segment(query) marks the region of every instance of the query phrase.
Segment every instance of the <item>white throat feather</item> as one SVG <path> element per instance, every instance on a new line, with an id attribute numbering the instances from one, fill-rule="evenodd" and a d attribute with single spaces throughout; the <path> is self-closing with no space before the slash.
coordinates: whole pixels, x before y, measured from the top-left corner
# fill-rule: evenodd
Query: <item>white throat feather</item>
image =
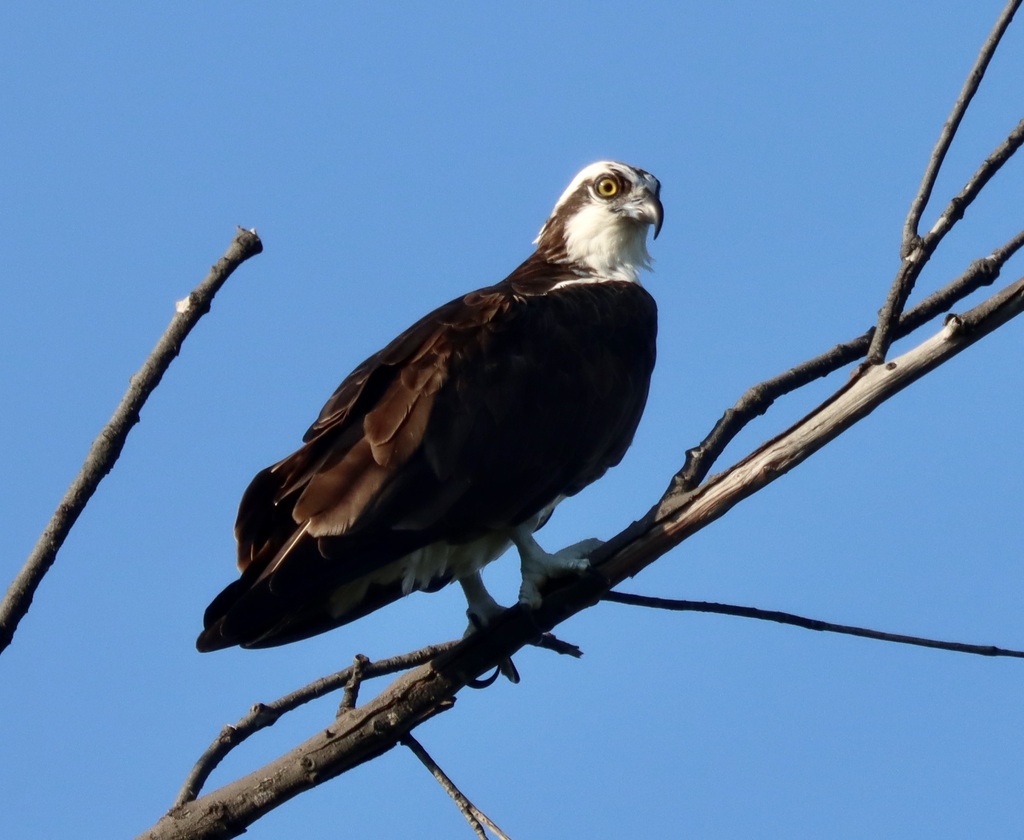
<path id="1" fill-rule="evenodd" d="M 660 227 L 661 207 L 658 197 L 660 186 L 657 179 L 642 170 L 615 161 L 600 161 L 583 168 L 563 192 L 535 241 L 543 255 L 553 263 L 572 266 L 582 282 L 624 281 L 639 282 L 639 271 L 651 268 L 651 258 L 647 248 L 647 231 L 654 220 Z M 611 175 L 619 187 L 618 194 L 598 196 L 594 185 Z"/>

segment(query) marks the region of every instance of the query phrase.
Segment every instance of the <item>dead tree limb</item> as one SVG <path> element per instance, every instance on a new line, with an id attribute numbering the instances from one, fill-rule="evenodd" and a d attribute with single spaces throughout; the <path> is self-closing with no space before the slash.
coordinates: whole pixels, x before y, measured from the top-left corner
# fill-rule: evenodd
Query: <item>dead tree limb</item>
<path id="1" fill-rule="evenodd" d="M 142 407 L 180 350 L 182 344 L 200 318 L 208 312 L 214 296 L 238 266 L 262 251 L 262 244 L 255 231 L 239 228 L 234 240 L 200 285 L 176 305 L 176 313 L 150 355 L 130 381 L 129 387 L 110 420 L 94 441 L 81 470 L 71 484 L 22 568 L 9 587 L 0 605 L 0 654 L 9 646 L 20 621 L 26 615 L 39 584 L 52 565 L 67 536 L 102 480 L 114 466 L 134 425 L 139 422 Z"/>
<path id="2" fill-rule="evenodd" d="M 356 693 L 354 688 L 364 680 L 396 673 L 421 665 L 445 650 L 454 647 L 456 642 L 429 646 L 418 651 L 374 662 L 360 655 L 352 666 L 318 680 L 270 703 L 256 703 L 246 715 L 234 724 L 225 727 L 196 763 L 179 792 L 172 809 L 194 800 L 212 772 L 228 753 L 255 733 L 276 723 L 284 714 L 341 688 L 345 688 L 345 700 L 349 699 L 354 676 L 360 681 L 353 686 L 352 695 Z M 353 695 L 349 706 L 343 702 L 338 717 L 356 707 Z"/>
<path id="3" fill-rule="evenodd" d="M 867 359 L 877 365 L 884 359 L 894 338 L 893 333 L 916 282 L 928 259 L 943 238 L 960 219 L 988 181 L 1024 141 L 1024 122 L 1018 125 L 1003 144 L 987 158 L 958 196 L 954 197 L 930 231 L 923 238 L 918 232 L 921 217 L 930 199 L 937 177 L 964 115 L 980 85 L 990 61 L 1020 5 L 1022 0 L 1009 0 L 996 22 L 981 50 L 944 125 L 927 165 L 920 187 L 912 202 L 904 226 L 900 248 L 901 264 L 878 318 L 877 327 L 872 337 Z"/>
<path id="4" fill-rule="evenodd" d="M 733 439 L 752 421 L 763 414 L 781 397 L 841 369 L 866 356 L 873 333 L 873 327 L 856 338 L 837 345 L 823 353 L 748 389 L 734 405 L 724 413 L 712 430 L 698 446 L 688 451 L 685 466 L 676 476 L 678 491 L 692 490 L 706 477 L 714 463 Z M 973 262 L 965 272 L 903 314 L 892 336 L 896 339 L 906 337 L 968 296 L 998 279 L 1004 265 L 1024 247 L 1024 229 L 991 253 Z"/>
<path id="5" fill-rule="evenodd" d="M 919 189 L 913 200 L 904 224 L 901 246 L 901 258 L 908 258 L 918 243 L 920 222 L 929 201 L 943 163 L 962 120 L 979 87 L 990 62 L 1000 42 L 1021 4 L 1021 0 L 1010 0 L 1000 15 L 979 54 L 945 123 L 927 164 Z"/>

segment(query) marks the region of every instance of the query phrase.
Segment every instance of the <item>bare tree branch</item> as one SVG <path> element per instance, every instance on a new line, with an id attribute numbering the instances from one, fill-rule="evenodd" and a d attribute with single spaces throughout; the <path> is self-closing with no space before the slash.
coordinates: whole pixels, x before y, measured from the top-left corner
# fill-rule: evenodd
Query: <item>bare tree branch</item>
<path id="1" fill-rule="evenodd" d="M 207 749 L 196 763 L 179 792 L 171 810 L 195 799 L 211 773 L 229 752 L 257 732 L 274 724 L 286 713 L 341 688 L 345 688 L 345 700 L 349 699 L 349 685 L 358 670 L 360 681 L 407 670 L 427 662 L 440 653 L 455 647 L 455 641 L 426 647 L 417 651 L 374 662 L 362 655 L 357 656 L 357 664 L 315 681 L 268 704 L 256 703 L 246 715 L 233 725 L 225 726 L 217 738 Z M 354 695 L 348 708 L 343 701 L 339 716 L 355 707 Z"/>
<path id="2" fill-rule="evenodd" d="M 710 602 L 662 598 L 615 591 L 610 591 L 603 596 L 603 600 L 626 605 L 680 612 L 688 611 L 727 615 L 771 621 L 816 631 L 850 635 L 864 638 L 971 654 L 998 657 L 1024 658 L 1024 651 L 1009 649 L 988 645 L 973 645 L 884 632 L 865 628 L 828 622 L 779 611 Z"/>
<path id="3" fill-rule="evenodd" d="M 918 233 L 920 218 L 929 199 L 940 169 L 962 119 L 1007 28 L 1020 5 L 1021 0 L 1009 0 L 983 47 L 944 126 L 928 164 L 919 190 L 912 203 L 905 222 L 901 244 L 901 265 L 881 310 L 868 353 L 868 362 L 878 364 L 884 360 L 894 339 L 893 332 L 907 301 L 926 262 L 943 238 L 961 218 L 984 186 L 1024 141 L 1024 121 L 1017 126 L 1004 143 L 987 158 L 958 196 L 953 198 L 929 233 L 922 238 Z"/>
<path id="4" fill-rule="evenodd" d="M 359 690 L 365 676 L 363 667 L 371 662 L 364 654 L 357 654 L 353 663 L 350 667 L 350 678 L 345 682 L 343 698 L 339 706 L 337 717 L 355 708 L 357 703 Z"/>
<path id="5" fill-rule="evenodd" d="M 196 798 L 212 772 L 231 751 L 257 732 L 275 724 L 283 715 L 303 705 L 340 689 L 345 691 L 338 712 L 339 718 L 355 708 L 359 689 L 364 681 L 410 669 L 429 661 L 438 655 L 457 646 L 457 640 L 424 647 L 419 650 L 374 662 L 362 654 L 358 654 L 351 666 L 306 685 L 270 703 L 256 703 L 245 716 L 232 725 L 226 725 L 196 763 L 186 779 L 172 807 L 176 808 Z M 577 646 L 560 640 L 552 634 L 544 633 L 530 643 L 566 656 L 581 657 L 582 653 Z"/>
<path id="6" fill-rule="evenodd" d="M 130 381 L 129 387 L 112 417 L 94 441 L 81 470 L 70 486 L 37 543 L 0 603 L 0 654 L 9 646 L 20 621 L 26 615 L 39 584 L 52 565 L 68 534 L 100 483 L 118 459 L 131 429 L 139 420 L 142 407 L 180 350 L 182 343 L 202 316 L 208 312 L 215 295 L 238 266 L 262 251 L 262 244 L 255 231 L 239 228 L 234 240 L 200 285 L 176 305 L 176 313 L 150 355 Z"/>
<path id="7" fill-rule="evenodd" d="M 534 646 L 550 650 L 561 655 L 567 655 L 576 658 L 582 657 L 583 653 L 581 649 L 576 645 L 562 640 L 551 633 L 544 633 L 538 639 L 533 642 Z"/>
<path id="8" fill-rule="evenodd" d="M 683 492 L 693 489 L 706 477 L 714 463 L 739 432 L 752 421 L 765 413 L 778 398 L 830 374 L 863 357 L 867 352 L 873 333 L 873 327 L 856 338 L 838 345 L 823 353 L 747 390 L 733 407 L 727 410 L 704 440 L 696 447 L 688 451 L 685 466 L 677 476 L 677 490 Z M 974 261 L 964 273 L 901 315 L 894 339 L 905 337 L 982 287 L 990 285 L 998 278 L 1005 263 L 1024 246 L 1024 229 L 988 256 Z"/>
<path id="9" fill-rule="evenodd" d="M 645 567 L 649 562 L 728 511 L 734 505 L 786 473 L 900 391 L 1024 311 L 1024 281 L 1022 277 L 961 316 L 948 316 L 944 329 L 908 352 L 884 365 L 862 365 L 850 381 L 810 414 L 723 473 L 713 476 L 697 489 L 682 490 L 677 476 L 661 501 L 645 518 L 596 551 L 591 558 L 595 562 L 615 552 L 600 568 L 612 585 Z M 634 561 L 638 554 L 651 557 L 637 566 Z"/>
<path id="10" fill-rule="evenodd" d="M 394 682 L 385 691 L 275 761 L 213 792 L 175 808 L 142 836 L 151 840 L 236 837 L 263 814 L 295 796 L 393 748 L 409 732 L 424 721 L 452 707 L 456 694 L 470 682 L 572 615 L 598 602 L 612 586 L 637 573 L 740 502 L 792 469 L 907 386 L 1024 311 L 1024 277 L 961 316 L 950 317 L 940 332 L 884 366 L 863 366 L 845 386 L 806 417 L 727 470 L 712 477 L 694 491 L 678 492 L 675 482 L 647 515 L 592 553 L 593 574 L 550 581 L 539 609 L 531 611 L 517 605 L 498 615 L 485 632 L 473 634 Z"/>
<path id="11" fill-rule="evenodd" d="M 1024 143 L 1024 119 L 1010 133 L 1006 139 L 990 154 L 957 196 L 953 197 L 929 233 L 919 240 L 916 248 L 903 261 L 879 315 L 879 319 L 868 353 L 868 361 L 877 365 L 884 359 L 894 338 L 894 328 L 925 264 L 944 237 L 963 216 L 966 210 L 973 202 L 987 183 Z"/>
<path id="12" fill-rule="evenodd" d="M 945 123 L 929 160 L 918 191 L 913 200 L 904 225 L 901 246 L 901 258 L 908 258 L 918 243 L 919 237 L 918 231 L 921 218 L 930 198 L 940 170 L 960 124 L 981 82 L 998 45 L 1010 24 L 1022 0 L 1010 0 L 999 17 L 981 50 Z"/>
<path id="13" fill-rule="evenodd" d="M 488 840 L 483 826 L 490 828 L 500 840 L 511 840 L 488 816 L 477 808 L 459 789 L 422 746 L 411 734 L 407 734 L 400 742 L 410 749 L 431 773 L 456 804 L 462 814 L 481 840 Z"/>

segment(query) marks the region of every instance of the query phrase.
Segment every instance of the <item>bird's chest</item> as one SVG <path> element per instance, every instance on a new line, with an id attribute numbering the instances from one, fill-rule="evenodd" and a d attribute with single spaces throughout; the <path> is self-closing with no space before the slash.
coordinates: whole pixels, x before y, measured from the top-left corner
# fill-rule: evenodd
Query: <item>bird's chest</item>
<path id="1" fill-rule="evenodd" d="M 565 398 L 581 394 L 603 395 L 625 380 L 642 381 L 649 377 L 655 363 L 656 311 L 653 302 L 643 289 L 624 283 L 581 283 L 527 299 L 506 323 L 498 323 L 485 350 L 485 367 L 492 377 L 509 377 L 509 382 L 531 377 L 539 388 L 560 390 Z"/>

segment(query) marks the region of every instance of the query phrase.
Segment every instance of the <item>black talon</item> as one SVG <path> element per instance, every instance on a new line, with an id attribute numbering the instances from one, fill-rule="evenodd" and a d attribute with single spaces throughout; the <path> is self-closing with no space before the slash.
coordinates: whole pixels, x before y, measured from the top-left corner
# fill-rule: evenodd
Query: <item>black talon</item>
<path id="1" fill-rule="evenodd" d="M 474 689 L 483 689 L 487 688 L 493 684 L 501 672 L 501 666 L 498 666 L 490 676 L 483 679 L 477 678 L 467 682 L 467 687 Z M 511 664 L 511 660 L 507 661 Z"/>

